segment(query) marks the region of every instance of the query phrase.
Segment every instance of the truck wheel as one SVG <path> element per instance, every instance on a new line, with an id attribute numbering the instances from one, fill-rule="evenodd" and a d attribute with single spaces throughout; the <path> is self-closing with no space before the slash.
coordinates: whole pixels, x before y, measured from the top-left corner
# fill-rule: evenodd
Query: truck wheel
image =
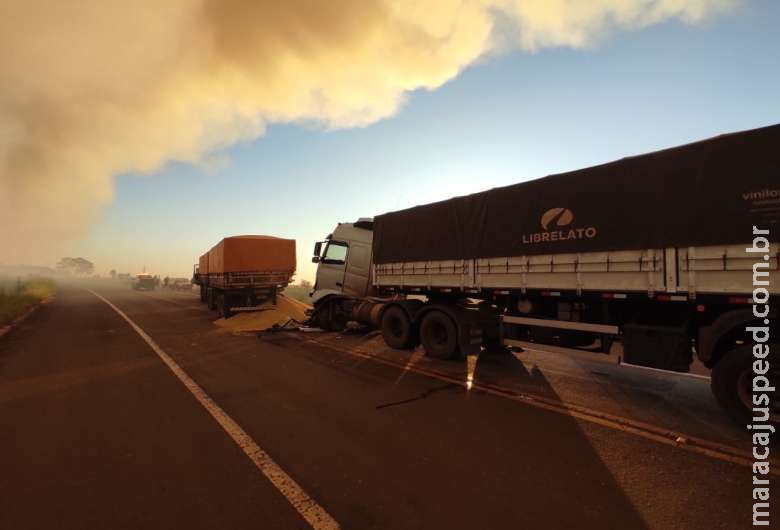
<path id="1" fill-rule="evenodd" d="M 205 287 L 201 285 L 200 288 L 200 300 L 203 304 L 204 303 L 207 301 L 207 293 Z"/>
<path id="2" fill-rule="evenodd" d="M 216 294 L 214 289 L 213 288 L 209 288 L 208 290 L 207 288 L 207 306 L 209 310 L 216 310 L 217 306 L 216 305 Z"/>
<path id="3" fill-rule="evenodd" d="M 751 422 L 753 405 L 752 381 L 754 376 L 753 363 L 756 359 L 753 355 L 752 345 L 744 345 L 727 352 L 714 367 L 711 374 L 711 389 L 718 402 L 735 421 L 744 426 Z M 769 371 L 766 375 L 770 381 L 769 386 L 776 388 L 780 386 L 780 356 L 777 352 L 780 344 L 769 344 L 770 355 L 766 359 L 769 363 Z M 776 424 L 780 408 L 780 402 L 777 398 L 777 392 L 770 392 L 770 407 L 770 421 Z"/>
<path id="4" fill-rule="evenodd" d="M 459 357 L 459 352 L 457 336 L 457 327 L 451 318 L 442 311 L 433 310 L 424 315 L 420 328 L 420 338 L 425 350 L 425 355 L 439 359 L 453 359 Z"/>
<path id="5" fill-rule="evenodd" d="M 230 318 L 233 314 L 230 308 L 227 297 L 225 293 L 221 293 L 217 295 L 216 304 L 218 313 L 222 318 L 226 319 Z"/>
<path id="6" fill-rule="evenodd" d="M 391 306 L 383 312 L 381 323 L 381 329 L 383 338 L 386 344 L 392 348 L 397 349 L 409 349 L 414 343 L 414 332 L 412 324 L 406 312 L 401 308 L 397 306 Z"/>
<path id="7" fill-rule="evenodd" d="M 325 302 L 317 311 L 317 322 L 320 328 L 326 331 L 333 331 L 338 332 L 342 331 L 346 328 L 347 320 L 346 316 L 341 312 L 338 306 L 338 300 L 331 300 Z"/>

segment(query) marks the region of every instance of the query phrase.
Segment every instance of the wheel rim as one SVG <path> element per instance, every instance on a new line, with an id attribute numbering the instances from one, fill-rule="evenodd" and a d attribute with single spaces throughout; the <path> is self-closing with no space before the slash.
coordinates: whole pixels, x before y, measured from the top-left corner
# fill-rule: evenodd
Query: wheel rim
<path id="1" fill-rule="evenodd" d="M 737 386 L 737 394 L 741 403 L 750 415 L 754 406 L 752 399 L 753 395 L 752 382 L 754 374 L 751 365 L 742 371 L 738 377 L 736 382 Z M 780 422 L 780 401 L 777 396 L 778 392 L 776 391 L 768 393 L 770 397 L 769 410 L 770 421 L 775 422 Z M 769 386 L 777 389 L 780 384 L 780 368 L 774 367 L 770 365 L 770 371 L 767 375 L 769 381 Z"/>
<path id="2" fill-rule="evenodd" d="M 740 401 L 745 408 L 749 411 L 752 409 L 752 376 L 753 372 L 749 369 L 745 369 L 740 374 L 737 380 L 737 393 Z"/>

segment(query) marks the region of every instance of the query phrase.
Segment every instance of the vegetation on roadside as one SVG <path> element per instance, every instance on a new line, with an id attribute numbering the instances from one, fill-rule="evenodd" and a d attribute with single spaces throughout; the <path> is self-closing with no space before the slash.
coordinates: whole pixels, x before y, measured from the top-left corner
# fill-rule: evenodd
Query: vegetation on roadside
<path id="1" fill-rule="evenodd" d="M 289 285 L 284 289 L 283 294 L 288 297 L 305 303 L 311 305 L 311 298 L 309 294 L 313 289 L 312 284 L 306 280 L 302 280 L 299 284 Z"/>
<path id="2" fill-rule="evenodd" d="M 35 305 L 52 295 L 55 291 L 55 284 L 51 279 L 34 277 L 20 278 L 0 277 L 0 326 L 6 325 Z"/>

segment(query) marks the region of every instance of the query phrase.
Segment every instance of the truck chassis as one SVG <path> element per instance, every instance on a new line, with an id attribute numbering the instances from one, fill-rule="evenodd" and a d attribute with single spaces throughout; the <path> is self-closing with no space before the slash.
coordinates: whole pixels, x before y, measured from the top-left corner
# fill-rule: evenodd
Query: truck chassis
<path id="1" fill-rule="evenodd" d="M 201 302 L 206 303 L 209 309 L 216 310 L 218 314 L 224 318 L 230 318 L 235 312 L 255 310 L 266 301 L 271 300 L 275 305 L 278 292 L 287 286 L 291 277 L 291 272 L 277 271 L 234 272 L 199 274 L 197 267 L 192 282 L 199 285 Z"/>

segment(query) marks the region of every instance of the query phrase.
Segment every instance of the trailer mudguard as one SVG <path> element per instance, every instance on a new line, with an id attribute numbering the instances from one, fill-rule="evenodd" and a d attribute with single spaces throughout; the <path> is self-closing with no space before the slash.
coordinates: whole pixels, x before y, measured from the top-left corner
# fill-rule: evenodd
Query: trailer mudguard
<path id="1" fill-rule="evenodd" d="M 711 367 L 717 361 L 714 357 L 718 344 L 722 338 L 736 328 L 742 327 L 749 322 L 758 319 L 753 313 L 751 308 L 744 308 L 724 313 L 719 316 L 708 326 L 703 326 L 699 328 L 696 348 L 697 356 L 707 367 Z M 768 319 L 778 319 L 778 309 L 771 306 Z"/>

